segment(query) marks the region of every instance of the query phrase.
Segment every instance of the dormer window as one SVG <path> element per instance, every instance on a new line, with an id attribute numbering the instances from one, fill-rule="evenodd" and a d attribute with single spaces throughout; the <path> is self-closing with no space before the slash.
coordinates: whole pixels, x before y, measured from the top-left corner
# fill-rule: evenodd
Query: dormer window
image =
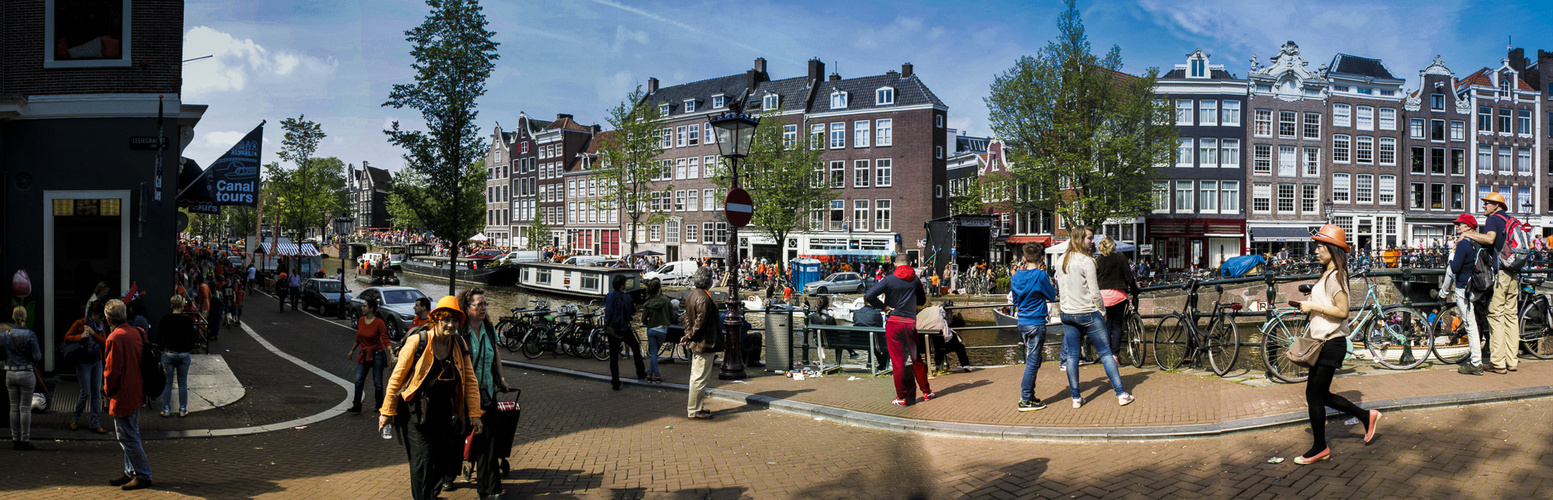
<path id="1" fill-rule="evenodd" d="M 848 94 L 843 91 L 834 91 L 830 97 L 830 108 L 835 109 L 839 109 L 846 108 L 848 104 Z"/>
<path id="2" fill-rule="evenodd" d="M 687 113 L 692 113 L 696 111 L 697 105 L 697 101 L 694 99 L 685 99 L 684 112 Z"/>
<path id="3" fill-rule="evenodd" d="M 726 97 L 723 95 L 717 95 L 713 97 L 713 108 L 718 109 L 723 108 L 726 104 Z"/>
<path id="4" fill-rule="evenodd" d="M 1500 92 L 1508 94 L 1510 90 L 1510 83 L 1508 75 L 1501 75 L 1499 82 L 1499 88 Z"/>
<path id="5" fill-rule="evenodd" d="M 665 116 L 669 115 L 670 113 L 671 106 L 667 104 L 661 104 L 659 107 L 660 115 Z"/>
<path id="6" fill-rule="evenodd" d="M 876 89 L 876 105 L 893 105 L 895 102 L 895 89 L 887 87 Z"/>
<path id="7" fill-rule="evenodd" d="M 1191 74 L 1190 76 L 1196 78 L 1201 78 L 1206 76 L 1206 61 L 1199 59 L 1195 59 L 1190 62 Z"/>
<path id="8" fill-rule="evenodd" d="M 779 95 L 775 94 L 768 94 L 763 97 L 762 106 L 763 110 L 774 110 L 779 107 L 780 99 Z"/>

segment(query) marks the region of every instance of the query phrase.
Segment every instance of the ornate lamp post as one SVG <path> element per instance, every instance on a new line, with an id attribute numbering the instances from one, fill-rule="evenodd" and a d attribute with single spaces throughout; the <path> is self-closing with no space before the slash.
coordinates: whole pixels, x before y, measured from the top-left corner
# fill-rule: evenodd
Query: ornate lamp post
<path id="1" fill-rule="evenodd" d="M 339 249 L 340 266 L 339 275 L 340 279 L 339 298 L 339 303 L 337 307 L 337 319 L 346 319 L 346 311 L 348 305 L 345 299 L 346 285 L 344 279 L 344 261 L 347 245 L 346 247 L 344 236 L 350 232 L 353 220 L 349 217 L 343 215 L 336 218 L 334 223 L 337 234 L 339 237 Z"/>
<path id="2" fill-rule="evenodd" d="M 718 376 L 720 380 L 737 380 L 746 378 L 741 341 L 742 327 L 742 306 L 738 291 L 740 264 L 737 253 L 738 228 L 748 223 L 751 206 L 735 207 L 733 203 L 725 203 L 725 209 L 731 214 L 742 210 L 743 217 L 730 216 L 727 249 L 727 256 L 730 280 L 724 325 L 725 331 L 725 348 L 722 365 Z M 747 198 L 740 186 L 738 170 L 738 160 L 748 156 L 750 143 L 759 120 L 742 113 L 742 103 L 736 102 L 729 104 L 730 112 L 708 118 L 710 126 L 714 129 L 721 156 L 729 160 L 732 185 L 728 196 L 742 195 Z"/>

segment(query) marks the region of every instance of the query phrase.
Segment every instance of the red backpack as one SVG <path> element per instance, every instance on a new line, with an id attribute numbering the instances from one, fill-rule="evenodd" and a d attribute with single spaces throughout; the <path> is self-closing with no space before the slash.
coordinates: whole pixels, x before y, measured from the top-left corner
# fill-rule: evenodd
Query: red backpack
<path id="1" fill-rule="evenodd" d="M 1504 218 L 1506 231 L 1504 246 L 1496 250 L 1500 269 L 1517 272 L 1525 266 L 1529 259 L 1532 247 L 1528 225 L 1509 215 L 1501 212 L 1494 216 Z"/>

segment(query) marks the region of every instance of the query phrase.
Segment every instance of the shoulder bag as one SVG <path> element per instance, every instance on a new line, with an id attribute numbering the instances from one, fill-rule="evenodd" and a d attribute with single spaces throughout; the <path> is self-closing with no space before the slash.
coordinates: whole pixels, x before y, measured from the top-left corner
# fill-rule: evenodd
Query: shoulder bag
<path id="1" fill-rule="evenodd" d="M 1320 354 L 1324 342 L 1320 341 L 1308 336 L 1303 336 L 1295 339 L 1286 351 L 1285 355 L 1288 360 L 1302 367 L 1310 367 L 1314 365 Z"/>

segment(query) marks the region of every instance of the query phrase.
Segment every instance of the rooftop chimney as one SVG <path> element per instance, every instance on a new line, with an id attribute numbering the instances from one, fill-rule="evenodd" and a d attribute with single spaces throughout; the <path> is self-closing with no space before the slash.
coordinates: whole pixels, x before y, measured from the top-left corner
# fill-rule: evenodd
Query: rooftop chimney
<path id="1" fill-rule="evenodd" d="M 654 77 L 649 77 L 647 84 L 647 93 L 652 94 L 656 92 L 659 88 L 659 80 Z"/>
<path id="2" fill-rule="evenodd" d="M 841 80 L 841 76 L 837 73 L 833 71 L 830 75 L 828 80 L 833 82 Z"/>
<path id="3" fill-rule="evenodd" d="M 913 74 L 913 66 L 911 62 L 907 62 L 902 64 L 901 73 L 901 78 L 910 78 Z"/>
<path id="4" fill-rule="evenodd" d="M 600 125 L 595 124 L 590 127 L 592 134 L 596 135 L 600 133 L 602 129 Z"/>
<path id="5" fill-rule="evenodd" d="M 557 113 L 556 117 L 556 121 L 568 120 L 573 118 L 573 115 L 569 114 Z"/>
<path id="6" fill-rule="evenodd" d="M 1515 48 L 1509 52 L 1510 67 L 1518 72 L 1524 72 L 1529 63 L 1529 62 L 1525 57 L 1523 48 Z"/>
<path id="7" fill-rule="evenodd" d="M 754 65 L 753 69 L 758 72 L 763 73 L 767 72 L 767 61 L 762 57 L 757 57 L 754 61 Z"/>
<path id="8" fill-rule="evenodd" d="M 817 58 L 808 61 L 808 78 L 812 81 L 821 81 L 824 77 L 825 64 Z"/>

